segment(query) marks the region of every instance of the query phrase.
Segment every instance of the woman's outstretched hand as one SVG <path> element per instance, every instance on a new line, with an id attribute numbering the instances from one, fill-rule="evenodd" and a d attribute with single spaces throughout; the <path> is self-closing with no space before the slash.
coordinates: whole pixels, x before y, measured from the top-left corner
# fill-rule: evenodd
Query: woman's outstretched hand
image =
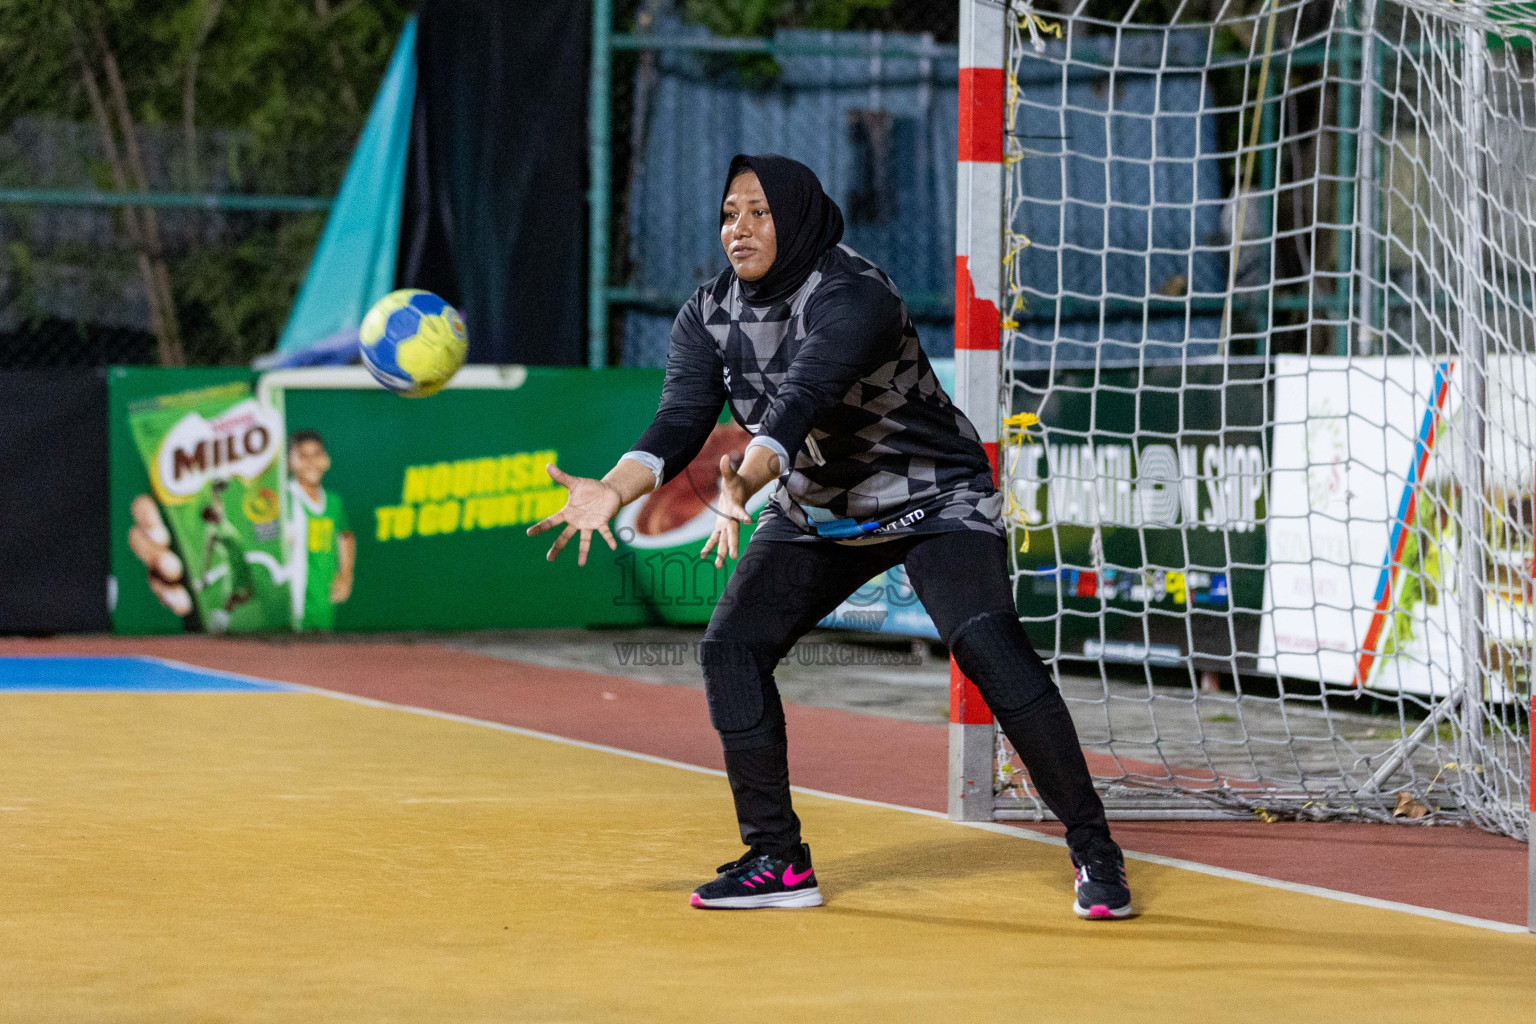
<path id="1" fill-rule="evenodd" d="M 598 532 L 613 551 L 618 545 L 608 525 L 624 503 L 617 487 L 600 480 L 571 476 L 550 463 L 546 468 L 550 478 L 568 490 L 567 502 L 562 509 L 528 528 L 527 535 L 533 536 L 562 524 L 566 527 L 554 540 L 545 558 L 552 562 L 574 536 L 580 535 L 577 560 L 579 566 L 585 566 L 594 530 Z"/>
<path id="2" fill-rule="evenodd" d="M 701 550 L 700 559 L 706 558 L 714 550 L 716 568 L 723 567 L 726 559 L 737 559 L 739 548 L 740 526 L 751 522 L 752 517 L 745 506 L 754 491 L 749 489 L 749 484 L 737 471 L 737 466 L 728 454 L 720 459 L 720 490 L 715 506 L 717 517 L 713 531 Z"/>

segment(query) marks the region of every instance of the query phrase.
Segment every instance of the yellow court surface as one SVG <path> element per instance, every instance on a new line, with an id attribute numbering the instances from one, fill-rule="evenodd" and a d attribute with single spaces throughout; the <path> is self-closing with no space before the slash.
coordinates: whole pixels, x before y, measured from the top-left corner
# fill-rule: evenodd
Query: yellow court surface
<path id="1" fill-rule="evenodd" d="M 410 1021 L 1240 1021 L 1528 1021 L 1536 1010 L 1536 940 L 1145 863 L 1129 865 L 1143 917 L 1123 924 L 1083 923 L 1070 914 L 1071 876 L 1064 849 L 892 809 L 806 795 L 797 800 L 829 905 L 806 911 L 708 912 L 688 907 L 688 892 L 739 851 L 726 785 L 720 777 L 479 725 L 309 693 L 0 692 L 0 1020 L 21 1022 Z"/>

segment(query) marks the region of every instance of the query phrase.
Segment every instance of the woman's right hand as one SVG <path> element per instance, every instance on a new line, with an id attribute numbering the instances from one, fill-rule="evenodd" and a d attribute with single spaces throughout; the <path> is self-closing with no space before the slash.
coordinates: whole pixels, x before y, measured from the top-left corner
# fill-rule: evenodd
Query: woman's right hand
<path id="1" fill-rule="evenodd" d="M 623 505 L 622 497 L 614 486 L 600 480 L 572 476 L 562 471 L 554 463 L 545 467 L 551 479 L 568 489 L 567 502 L 561 510 L 528 528 L 527 535 L 533 536 L 562 524 L 566 527 L 555 539 L 546 556 L 547 561 L 553 561 L 573 537 L 580 535 L 577 560 L 579 566 L 585 566 L 594 530 L 598 532 L 613 551 L 618 545 L 608 525 Z"/>

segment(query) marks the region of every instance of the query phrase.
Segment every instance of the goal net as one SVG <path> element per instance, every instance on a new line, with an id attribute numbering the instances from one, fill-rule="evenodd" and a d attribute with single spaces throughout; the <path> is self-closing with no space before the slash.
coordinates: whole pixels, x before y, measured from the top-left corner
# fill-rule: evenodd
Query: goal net
<path id="1" fill-rule="evenodd" d="M 967 0 L 962 7 L 960 256 L 957 275 L 957 396 L 977 420 L 993 420 L 1021 619 L 1059 678 L 1112 816 L 1233 815 L 1465 822 L 1524 839 L 1529 801 L 1536 434 L 1536 3 L 1432 0 L 1142 0 L 1128 4 Z M 951 792 L 962 817 L 1043 817 L 1045 812 L 1005 739 L 957 712 Z M 992 787 L 958 777 L 985 759 Z"/>

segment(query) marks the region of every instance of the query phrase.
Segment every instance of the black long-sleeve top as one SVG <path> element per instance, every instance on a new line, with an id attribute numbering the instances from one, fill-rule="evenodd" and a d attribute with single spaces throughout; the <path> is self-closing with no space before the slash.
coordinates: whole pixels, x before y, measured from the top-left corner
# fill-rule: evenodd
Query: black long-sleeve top
<path id="1" fill-rule="evenodd" d="M 630 454 L 660 470 L 662 480 L 675 476 L 698 454 L 727 401 L 735 420 L 778 455 L 784 472 L 760 527 L 783 537 L 849 539 L 971 528 L 1000 534 L 1001 500 L 993 485 L 992 471 L 974 428 L 940 387 L 894 284 L 880 269 L 843 244 L 824 253 L 805 284 L 784 302 L 757 308 L 744 301 L 735 275 L 729 269 L 697 291 L 674 322 L 663 390 L 655 419 Z"/>

